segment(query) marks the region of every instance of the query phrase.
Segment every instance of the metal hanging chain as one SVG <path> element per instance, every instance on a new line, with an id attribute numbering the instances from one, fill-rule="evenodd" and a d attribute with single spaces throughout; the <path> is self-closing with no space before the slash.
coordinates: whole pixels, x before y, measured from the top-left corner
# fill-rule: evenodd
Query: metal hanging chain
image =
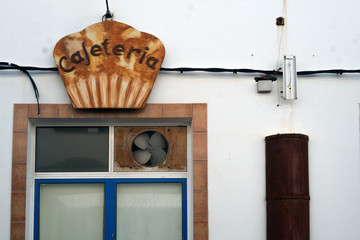
<path id="1" fill-rule="evenodd" d="M 104 16 L 103 14 L 102 21 L 113 20 L 113 14 L 110 12 L 109 7 L 108 0 L 106 0 L 106 7 L 107 11 L 106 12 Z"/>

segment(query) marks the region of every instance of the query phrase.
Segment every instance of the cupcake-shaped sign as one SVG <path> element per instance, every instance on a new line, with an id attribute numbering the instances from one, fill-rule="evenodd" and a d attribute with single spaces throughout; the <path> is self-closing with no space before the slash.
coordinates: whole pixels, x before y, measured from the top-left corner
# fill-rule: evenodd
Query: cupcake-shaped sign
<path id="1" fill-rule="evenodd" d="M 54 49 L 54 58 L 66 89 L 74 107 L 78 108 L 144 108 L 164 58 L 165 54 L 165 48 L 159 39 L 154 36 L 147 33 L 141 32 L 128 25 L 114 21 L 105 21 L 92 25 L 79 32 L 68 35 L 62 38 L 56 45 Z"/>

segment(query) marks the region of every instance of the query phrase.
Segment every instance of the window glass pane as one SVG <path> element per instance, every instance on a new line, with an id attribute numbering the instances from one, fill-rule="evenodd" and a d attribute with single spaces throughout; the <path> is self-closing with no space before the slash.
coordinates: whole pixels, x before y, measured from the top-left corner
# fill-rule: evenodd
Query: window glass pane
<path id="1" fill-rule="evenodd" d="M 77 240 L 81 239 L 92 240 L 96 240 L 103 239 L 104 219 L 104 183 L 56 184 L 40 184 L 40 192 L 39 235 L 39 240 Z"/>
<path id="2" fill-rule="evenodd" d="M 108 171 L 109 133 L 108 127 L 38 127 L 36 130 L 36 145 L 35 168 L 36 172 L 103 172 Z"/>
<path id="3" fill-rule="evenodd" d="M 117 240 L 177 240 L 182 239 L 182 187 L 181 183 L 119 183 L 117 186 Z"/>

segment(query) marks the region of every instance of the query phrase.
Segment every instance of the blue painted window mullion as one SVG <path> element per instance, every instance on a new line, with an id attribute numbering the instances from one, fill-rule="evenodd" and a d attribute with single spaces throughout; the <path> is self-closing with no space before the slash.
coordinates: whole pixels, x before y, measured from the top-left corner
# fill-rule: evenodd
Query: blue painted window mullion
<path id="1" fill-rule="evenodd" d="M 117 208 L 117 203 L 116 199 L 117 195 L 117 185 L 115 181 L 111 181 L 111 200 L 110 204 L 111 210 L 111 231 L 113 235 L 113 236 L 112 240 L 115 240 L 116 238 L 116 234 L 117 234 L 116 230 Z"/>
<path id="2" fill-rule="evenodd" d="M 116 206 L 116 196 L 116 192 L 114 195 L 114 191 L 117 189 L 114 190 L 115 183 L 110 179 L 106 180 L 105 181 L 105 219 L 104 228 L 105 236 L 105 240 L 112 240 L 116 239 L 116 211 L 114 211 L 114 201 L 115 203 L 115 208 Z"/>
<path id="3" fill-rule="evenodd" d="M 35 181 L 35 188 L 34 211 L 34 227 L 35 225 L 34 234 L 34 240 L 38 240 L 39 238 L 39 203 L 40 205 L 39 200 L 40 196 L 39 191 L 39 185 L 40 185 L 38 181 Z"/>
<path id="4" fill-rule="evenodd" d="M 183 240 L 187 240 L 187 220 L 187 181 L 183 179 L 182 182 L 182 236 Z"/>

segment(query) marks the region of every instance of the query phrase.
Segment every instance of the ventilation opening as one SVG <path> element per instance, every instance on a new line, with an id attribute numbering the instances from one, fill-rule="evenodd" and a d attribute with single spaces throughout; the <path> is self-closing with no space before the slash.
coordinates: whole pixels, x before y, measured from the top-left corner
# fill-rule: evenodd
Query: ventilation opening
<path id="1" fill-rule="evenodd" d="M 167 139 L 163 135 L 156 131 L 145 131 L 136 136 L 132 144 L 132 155 L 135 161 L 141 165 L 151 167 L 156 166 L 164 162 L 168 154 L 168 150 L 169 146 Z"/>

